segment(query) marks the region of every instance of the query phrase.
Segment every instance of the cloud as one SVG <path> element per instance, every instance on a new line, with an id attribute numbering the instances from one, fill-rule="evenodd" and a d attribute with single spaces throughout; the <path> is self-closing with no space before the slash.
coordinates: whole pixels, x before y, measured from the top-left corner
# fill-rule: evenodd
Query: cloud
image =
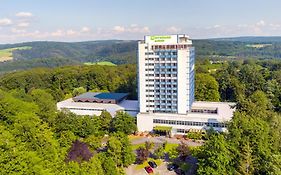
<path id="1" fill-rule="evenodd" d="M 25 30 L 18 29 L 16 28 L 12 28 L 11 31 L 13 33 L 25 33 L 27 31 Z"/>
<path id="2" fill-rule="evenodd" d="M 266 25 L 265 21 L 263 20 L 261 20 L 257 22 L 256 25 L 261 27 Z"/>
<path id="3" fill-rule="evenodd" d="M 66 35 L 71 36 L 79 35 L 79 32 L 78 32 L 74 30 L 71 29 L 66 31 Z"/>
<path id="4" fill-rule="evenodd" d="M 29 27 L 30 23 L 26 22 L 22 22 L 16 25 L 19 27 Z"/>
<path id="5" fill-rule="evenodd" d="M 120 33 L 150 33 L 150 31 L 149 27 L 146 26 L 142 27 L 141 27 L 136 24 L 131 24 L 131 25 L 127 27 L 121 26 L 117 25 L 119 26 L 114 26 L 112 30 L 113 30 L 113 32 L 117 34 Z"/>
<path id="6" fill-rule="evenodd" d="M 85 33 L 90 32 L 90 28 L 86 27 L 82 27 L 81 32 Z"/>
<path id="7" fill-rule="evenodd" d="M 121 33 L 125 32 L 125 27 L 121 26 L 114 26 L 113 29 L 114 32 Z"/>
<path id="8" fill-rule="evenodd" d="M 7 26 L 12 24 L 13 23 L 12 20 L 11 20 L 7 18 L 2 18 L 4 19 L 0 19 L 0 26 Z"/>
<path id="9" fill-rule="evenodd" d="M 56 31 L 51 33 L 51 36 L 59 37 L 64 35 L 64 31 L 60 29 L 59 29 Z"/>
<path id="10" fill-rule="evenodd" d="M 165 30 L 169 33 L 178 33 L 183 29 L 173 26 L 170 27 Z"/>
<path id="11" fill-rule="evenodd" d="M 33 15 L 33 14 L 29 12 L 18 12 L 18 14 L 17 12 L 15 16 L 20 17 L 26 18 L 34 16 Z"/>

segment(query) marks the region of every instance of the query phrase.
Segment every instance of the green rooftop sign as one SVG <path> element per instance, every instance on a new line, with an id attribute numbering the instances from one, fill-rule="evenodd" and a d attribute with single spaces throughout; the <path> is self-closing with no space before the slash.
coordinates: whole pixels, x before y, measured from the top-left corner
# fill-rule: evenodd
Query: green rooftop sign
<path id="1" fill-rule="evenodd" d="M 173 41 L 175 40 L 176 42 L 176 36 L 167 35 L 164 35 L 160 36 L 148 36 L 148 42 L 156 43 L 169 42 Z"/>
<path id="2" fill-rule="evenodd" d="M 155 42 L 165 42 L 165 40 L 170 39 L 171 39 L 171 36 L 151 36 L 150 39 Z"/>

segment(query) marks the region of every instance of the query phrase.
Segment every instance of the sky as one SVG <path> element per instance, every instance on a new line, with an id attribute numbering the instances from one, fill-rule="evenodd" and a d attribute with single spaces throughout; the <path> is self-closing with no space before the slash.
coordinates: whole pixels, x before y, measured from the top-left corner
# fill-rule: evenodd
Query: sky
<path id="1" fill-rule="evenodd" d="M 80 41 L 112 39 L 137 40 L 143 39 L 143 35 L 163 35 L 180 33 L 187 34 L 194 39 L 247 36 L 281 36 L 281 0 L 0 0 L 0 43 L 14 43 L 32 41 Z"/>

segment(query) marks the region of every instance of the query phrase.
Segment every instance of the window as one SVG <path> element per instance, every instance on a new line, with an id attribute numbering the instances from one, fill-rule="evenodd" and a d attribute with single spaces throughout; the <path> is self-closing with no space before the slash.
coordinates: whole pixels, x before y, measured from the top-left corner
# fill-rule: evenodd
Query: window
<path id="1" fill-rule="evenodd" d="M 211 127 L 225 127 L 227 126 L 226 123 L 218 123 L 202 122 L 186 121 L 170 120 L 154 119 L 153 118 L 153 123 L 164 124 L 180 125 L 195 126 L 203 126 L 205 125 Z M 162 105 L 161 107 L 163 107 Z M 169 106 L 168 107 L 169 109 Z"/>

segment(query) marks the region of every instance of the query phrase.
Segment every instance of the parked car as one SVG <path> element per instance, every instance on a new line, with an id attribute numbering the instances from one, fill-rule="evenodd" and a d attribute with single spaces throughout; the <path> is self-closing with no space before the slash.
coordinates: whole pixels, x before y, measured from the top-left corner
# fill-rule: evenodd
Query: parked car
<path id="1" fill-rule="evenodd" d="M 153 173 L 153 171 L 152 167 L 148 166 L 146 166 L 145 169 L 148 174 Z"/>
<path id="2" fill-rule="evenodd" d="M 156 168 L 157 166 L 157 164 L 153 161 L 149 161 L 148 163 L 152 168 Z"/>
<path id="3" fill-rule="evenodd" d="M 171 171 L 176 170 L 179 166 L 177 164 L 171 163 L 173 164 L 169 164 L 167 167 L 168 170 Z"/>

